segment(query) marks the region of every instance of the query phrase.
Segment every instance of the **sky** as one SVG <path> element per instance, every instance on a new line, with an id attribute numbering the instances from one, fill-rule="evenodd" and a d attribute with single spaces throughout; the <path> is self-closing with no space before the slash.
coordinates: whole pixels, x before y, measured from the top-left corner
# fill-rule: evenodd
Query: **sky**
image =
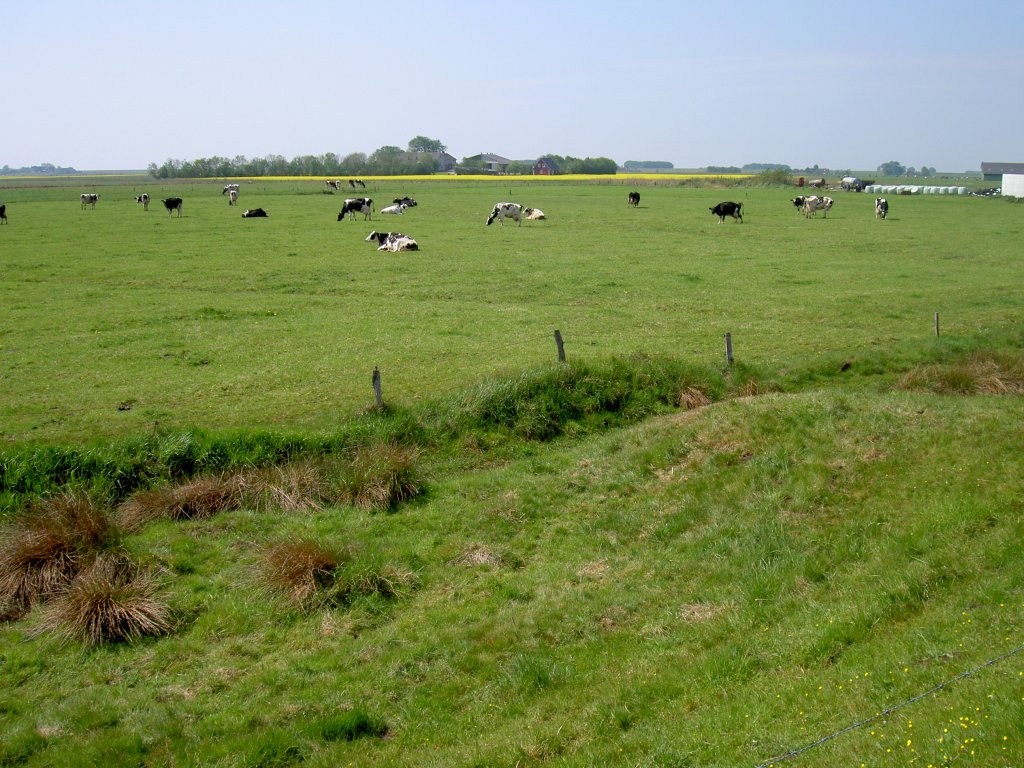
<path id="1" fill-rule="evenodd" d="M 370 153 L 382 146 L 406 147 L 416 135 L 440 140 L 457 159 L 488 151 L 518 161 L 545 154 L 669 161 L 682 168 L 768 162 L 868 171 L 889 160 L 947 171 L 979 170 L 981 161 L 1024 162 L 1024 1 L 997 0 L 973 4 L 961 0 L 778 2 L 661 0 L 469 2 L 330 2 L 319 0 L 277 2 L 47 0 L 8 4 L 0 28 L 3 95 L 0 110 L 0 165 L 16 168 L 47 163 L 84 170 L 140 169 L 172 159 Z"/>

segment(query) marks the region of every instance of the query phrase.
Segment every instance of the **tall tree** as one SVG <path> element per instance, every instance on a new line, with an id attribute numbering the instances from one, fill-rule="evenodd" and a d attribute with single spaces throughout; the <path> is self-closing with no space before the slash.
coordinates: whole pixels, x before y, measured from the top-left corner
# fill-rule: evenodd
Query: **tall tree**
<path id="1" fill-rule="evenodd" d="M 886 176 L 894 177 L 903 175 L 906 169 L 901 163 L 893 160 L 881 164 L 877 169 L 881 173 Z"/>
<path id="2" fill-rule="evenodd" d="M 446 152 L 448 147 L 439 140 L 433 139 L 419 135 L 408 141 L 408 152 Z"/>

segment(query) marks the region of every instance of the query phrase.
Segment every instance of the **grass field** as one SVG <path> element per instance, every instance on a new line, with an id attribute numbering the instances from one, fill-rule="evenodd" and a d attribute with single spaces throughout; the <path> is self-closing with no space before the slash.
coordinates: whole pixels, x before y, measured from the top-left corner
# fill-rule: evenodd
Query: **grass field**
<path id="1" fill-rule="evenodd" d="M 945 332 L 957 334 L 1020 323 L 1021 211 L 1001 200 L 939 197 L 898 198 L 888 221 L 874 221 L 870 196 L 840 193 L 830 218 L 805 221 L 790 205 L 784 189 L 705 190 L 665 186 L 643 186 L 640 208 L 627 210 L 624 186 L 517 182 L 372 182 L 367 192 L 380 204 L 410 193 L 420 204 L 401 217 L 375 216 L 374 222 L 336 222 L 343 195 L 326 195 L 317 180 L 244 183 L 238 209 L 229 207 L 218 183 L 184 183 L 162 188 L 141 177 L 128 184 L 67 184 L 1 190 L 11 219 L 2 234 L 0 358 L 3 362 L 0 434 L 6 443 L 88 440 L 165 426 L 323 428 L 371 403 L 370 373 L 380 367 L 386 399 L 408 403 L 440 394 L 492 373 L 518 369 L 554 359 L 553 330 L 561 330 L 570 359 L 631 353 L 668 354 L 707 364 L 724 358 L 723 335 L 731 332 L 738 360 L 784 368 L 826 353 L 886 348 L 929 335 L 937 311 Z M 492 203 L 508 197 L 544 209 L 549 219 L 517 227 L 483 226 Z M 420 241 L 419 254 L 379 254 L 363 238 L 375 227 L 398 229 Z M 745 224 L 718 224 L 706 209 L 729 196 L 745 203 Z M 168 218 L 157 198 L 173 194 L 186 198 L 183 219 Z M 87 187 L 102 194 L 95 210 L 79 210 L 78 193 Z M 241 209 L 259 206 L 270 212 L 267 220 L 242 220 Z M 131 197 L 145 189 L 156 199 L 147 214 Z"/>
<path id="2" fill-rule="evenodd" d="M 870 196 L 840 193 L 828 219 L 798 217 L 785 189 L 642 186 L 640 208 L 626 209 L 626 187 L 618 184 L 372 181 L 368 193 L 380 204 L 409 193 L 420 205 L 397 219 L 336 223 L 341 200 L 310 180 L 245 184 L 236 210 L 213 183 L 154 184 L 103 179 L 96 210 L 79 210 L 79 186 L 31 184 L 0 189 L 11 223 L 0 228 L 0 434 L 0 765 L 565 767 L 912 766 L 1011 768 L 1024 764 L 1024 311 L 1020 240 L 1024 208 L 999 199 L 894 197 L 889 221 L 875 221 Z M 485 227 L 489 206 L 507 197 L 545 210 L 548 221 Z M 380 224 L 416 237 L 421 253 L 380 255 L 362 237 Z M 182 220 L 130 201 L 141 190 L 186 198 Z M 746 222 L 718 224 L 706 209 L 725 198 L 744 202 Z M 387 409 L 370 409 L 372 367 L 382 370 Z M 555 365 L 554 328 L 564 335 L 569 365 Z M 738 364 L 725 369 L 723 333 L 731 332 Z M 264 206 L 269 220 L 241 220 L 241 209 Z M 41 486 L 21 485 L 24 472 L 39 470 Z"/>

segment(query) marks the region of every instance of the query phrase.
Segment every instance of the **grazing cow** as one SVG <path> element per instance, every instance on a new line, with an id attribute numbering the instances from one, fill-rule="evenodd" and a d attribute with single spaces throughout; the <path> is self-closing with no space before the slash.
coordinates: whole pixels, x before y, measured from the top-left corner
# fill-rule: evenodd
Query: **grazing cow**
<path id="1" fill-rule="evenodd" d="M 486 221 L 486 225 L 491 225 L 496 218 L 503 227 L 503 221 L 505 217 L 509 217 L 517 221 L 517 225 L 521 226 L 523 206 L 516 203 L 501 202 L 494 205 L 490 214 Z"/>
<path id="2" fill-rule="evenodd" d="M 171 197 L 173 198 L 163 199 L 162 201 L 170 216 L 175 210 L 179 218 L 182 216 L 183 199 L 179 197 Z"/>
<path id="3" fill-rule="evenodd" d="M 8 222 L 6 212 L 6 204 L 0 204 L 0 223 L 7 224 Z"/>
<path id="4" fill-rule="evenodd" d="M 239 194 L 237 190 L 230 190 L 228 194 L 229 200 L 229 206 L 233 206 L 237 203 L 238 195 Z"/>
<path id="5" fill-rule="evenodd" d="M 546 218 L 545 214 L 542 210 L 534 208 L 524 208 L 524 214 L 527 220 L 542 220 Z"/>
<path id="6" fill-rule="evenodd" d="M 887 200 L 884 198 L 875 198 L 875 214 L 876 218 L 886 219 L 888 214 L 889 206 Z"/>
<path id="7" fill-rule="evenodd" d="M 232 183 L 225 186 L 222 191 L 222 195 L 228 194 L 232 191 L 238 192 L 241 186 L 237 183 Z"/>
<path id="8" fill-rule="evenodd" d="M 393 200 L 393 204 L 403 204 L 407 207 L 414 207 L 418 205 L 415 200 L 407 196 L 402 198 L 397 198 Z"/>
<path id="9" fill-rule="evenodd" d="M 267 213 L 264 209 L 260 208 L 255 209 L 247 210 L 243 212 L 242 217 L 245 218 L 264 217 L 268 217 Z"/>
<path id="10" fill-rule="evenodd" d="M 342 182 L 338 180 L 325 180 L 326 187 L 330 190 L 339 190 Z"/>
<path id="11" fill-rule="evenodd" d="M 383 207 L 380 211 L 381 214 L 391 214 L 402 215 L 408 206 L 403 203 Z"/>
<path id="12" fill-rule="evenodd" d="M 85 209 L 87 205 L 91 205 L 94 208 L 100 196 L 99 194 L 91 193 L 82 193 L 80 196 L 81 208 Z"/>
<path id="13" fill-rule="evenodd" d="M 341 221 L 347 216 L 354 220 L 356 212 L 361 212 L 364 216 L 364 220 L 372 219 L 373 204 L 371 198 L 365 197 L 364 198 L 346 199 L 342 209 L 339 213 L 337 220 Z"/>
<path id="14" fill-rule="evenodd" d="M 135 197 L 135 202 L 143 205 L 145 211 L 148 211 L 148 209 L 150 198 L 147 192 Z"/>
<path id="15" fill-rule="evenodd" d="M 628 207 L 638 207 L 640 196 L 638 192 L 633 191 L 628 194 Z"/>
<path id="16" fill-rule="evenodd" d="M 724 223 L 725 217 L 730 216 L 742 224 L 742 215 L 741 213 L 742 203 L 738 203 L 729 201 L 724 201 L 709 209 L 712 214 L 719 217 L 719 223 Z"/>
<path id="17" fill-rule="evenodd" d="M 351 188 L 356 188 L 354 187 L 358 186 L 362 188 L 365 188 L 365 184 L 362 180 L 358 179 L 350 179 L 349 184 Z"/>

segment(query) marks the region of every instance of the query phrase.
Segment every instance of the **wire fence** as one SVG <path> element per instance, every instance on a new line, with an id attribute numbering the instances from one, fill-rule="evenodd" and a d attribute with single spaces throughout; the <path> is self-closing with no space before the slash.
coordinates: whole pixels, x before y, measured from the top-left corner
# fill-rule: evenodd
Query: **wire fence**
<path id="1" fill-rule="evenodd" d="M 911 698 L 891 706 L 873 715 L 839 729 L 810 743 L 775 757 L 756 766 L 756 768 L 767 768 L 793 759 L 803 754 L 845 734 L 864 727 L 883 718 L 903 708 L 911 705 L 940 691 L 961 680 L 970 677 L 1015 655 L 1024 651 L 1024 644 L 1017 647 L 978 666 L 957 675 Z"/>

